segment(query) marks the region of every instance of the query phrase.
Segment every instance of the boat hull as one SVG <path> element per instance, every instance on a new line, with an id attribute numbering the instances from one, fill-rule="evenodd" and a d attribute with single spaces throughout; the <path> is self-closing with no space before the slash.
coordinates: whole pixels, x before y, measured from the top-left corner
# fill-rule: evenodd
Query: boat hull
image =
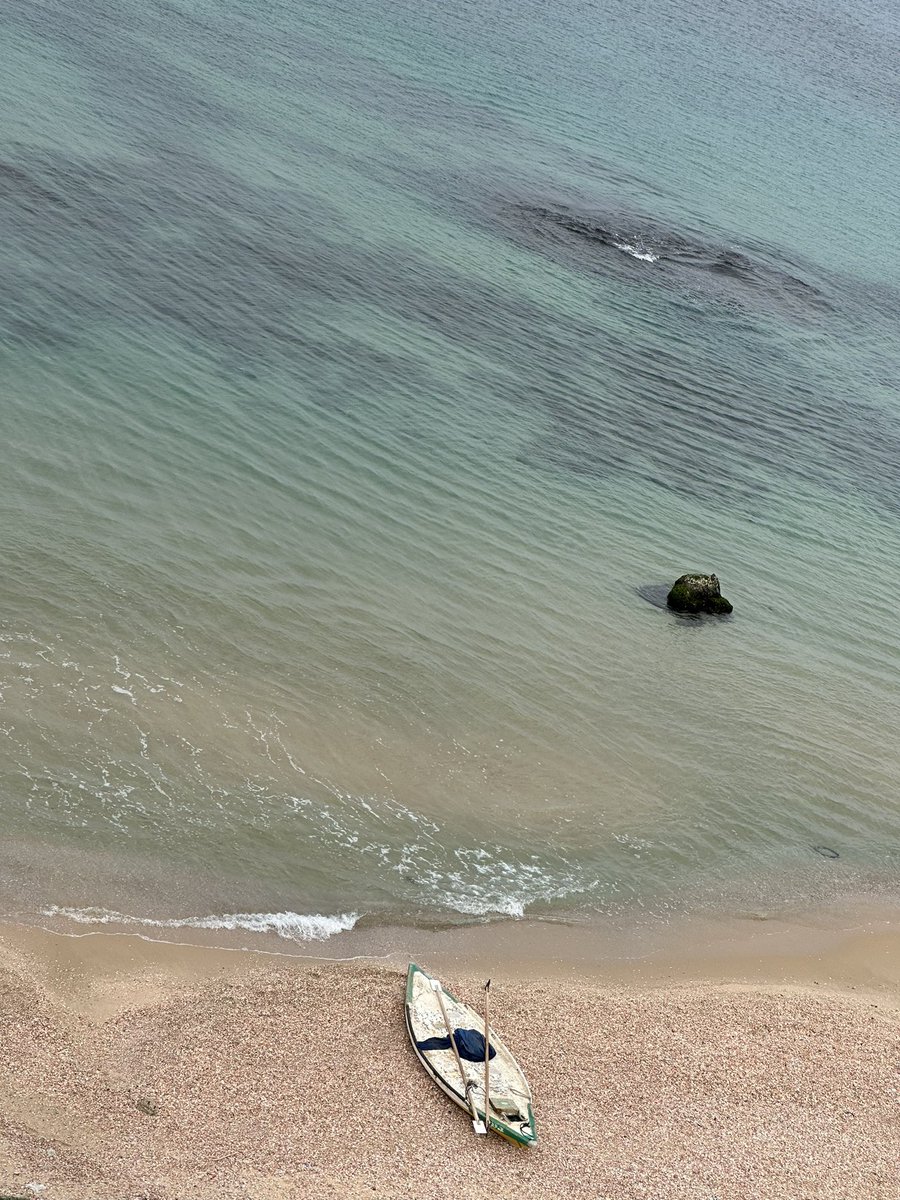
<path id="1" fill-rule="evenodd" d="M 471 1094 L 478 1117 L 488 1129 L 516 1145 L 532 1146 L 538 1141 L 530 1089 L 520 1066 L 492 1029 L 490 1033 L 490 1045 L 496 1053 L 490 1062 L 491 1112 L 485 1116 L 484 1064 L 463 1061 L 465 1080 L 461 1079 L 459 1067 L 452 1049 L 422 1050 L 418 1043 L 429 1038 L 446 1036 L 446 1029 L 430 975 L 415 964 L 410 962 L 407 978 L 405 1013 L 407 1029 L 414 1051 L 428 1074 L 442 1091 L 458 1106 L 471 1115 L 467 1089 Z M 483 1032 L 484 1020 L 445 989 L 441 989 L 452 1028 L 469 1028 Z M 514 1103 L 518 1108 L 517 1116 L 499 1113 L 493 1108 L 501 1096 L 505 1104 Z"/>

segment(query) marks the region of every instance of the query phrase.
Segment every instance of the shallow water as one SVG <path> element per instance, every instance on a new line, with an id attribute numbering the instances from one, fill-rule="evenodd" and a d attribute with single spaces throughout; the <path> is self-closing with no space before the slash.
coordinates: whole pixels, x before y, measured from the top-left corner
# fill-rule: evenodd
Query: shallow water
<path id="1" fill-rule="evenodd" d="M 893 201 L 900 178 L 895 77 L 900 25 L 887 6 L 682 5 L 394 6 L 91 0 L 79 6 L 7 0 L 0 15 L 0 322 L 4 561 L 0 615 L 0 804 L 8 901 L 32 912 L 55 905 L 157 920 L 282 918 L 289 937 L 333 931 L 307 918 L 434 923 L 496 915 L 565 917 L 789 906 L 897 888 L 900 511 L 900 250 Z M 736 614 L 721 621 L 682 620 L 646 601 L 686 569 L 717 570 Z"/>

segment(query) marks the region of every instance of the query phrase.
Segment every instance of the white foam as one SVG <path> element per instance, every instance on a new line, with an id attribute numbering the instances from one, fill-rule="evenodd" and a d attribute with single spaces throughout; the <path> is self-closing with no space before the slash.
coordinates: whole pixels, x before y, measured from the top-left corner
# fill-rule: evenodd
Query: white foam
<path id="1" fill-rule="evenodd" d="M 613 245 L 618 249 L 629 254 L 636 259 L 647 262 L 654 263 L 658 261 L 660 256 L 648 250 L 626 243 L 613 242 Z"/>
<path id="2" fill-rule="evenodd" d="M 208 930 L 232 930 L 241 929 L 256 933 L 274 933 L 283 938 L 297 942 L 325 940 L 338 933 L 352 930 L 360 914 L 345 913 L 332 916 L 320 914 L 300 914 L 292 912 L 268 913 L 239 913 L 168 919 L 163 920 L 133 916 L 102 908 L 75 908 L 51 906 L 41 911 L 41 915 L 48 917 L 63 917 L 81 924 L 112 924 L 169 929 L 194 928 Z"/>
<path id="3" fill-rule="evenodd" d="M 446 896 L 447 906 L 463 915 L 482 916 L 498 915 L 519 918 L 524 917 L 526 905 L 531 902 L 531 897 L 525 898 L 519 898 L 512 896 L 497 896 L 481 900 L 476 897 L 469 899 L 460 894 Z"/>

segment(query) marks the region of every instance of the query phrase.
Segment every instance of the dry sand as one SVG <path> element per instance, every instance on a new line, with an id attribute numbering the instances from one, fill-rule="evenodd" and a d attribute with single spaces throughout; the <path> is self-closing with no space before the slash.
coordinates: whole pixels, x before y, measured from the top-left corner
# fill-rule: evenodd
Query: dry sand
<path id="1" fill-rule="evenodd" d="M 68 938 L 10 927 L 0 933 L 0 1194 L 59 1200 L 175 1200 L 400 1197 L 580 1198 L 614 1200 L 898 1200 L 900 1194 L 900 1015 L 889 994 L 840 993 L 811 987 L 685 983 L 664 987 L 610 985 L 594 979 L 495 980 L 493 1007 L 498 1029 L 521 1059 L 535 1092 L 540 1144 L 530 1152 L 472 1134 L 469 1121 L 430 1084 L 408 1045 L 402 1019 L 403 972 L 378 965 L 339 965 L 154 945 L 129 937 Z M 448 982 L 463 996 L 477 1001 L 479 983 L 456 973 Z"/>

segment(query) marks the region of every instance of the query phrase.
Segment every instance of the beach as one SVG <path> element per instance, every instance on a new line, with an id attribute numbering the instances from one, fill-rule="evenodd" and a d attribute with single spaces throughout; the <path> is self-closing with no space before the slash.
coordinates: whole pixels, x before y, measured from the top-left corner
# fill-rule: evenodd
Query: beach
<path id="1" fill-rule="evenodd" d="M 527 1200 L 574 1196 L 603 1200 L 796 1200 L 894 1200 L 900 1193 L 898 977 L 900 935 L 858 935 L 824 958 L 759 959 L 756 982 L 711 961 L 694 979 L 674 978 L 665 963 L 628 977 L 601 971 L 494 972 L 492 1020 L 527 1070 L 535 1099 L 540 1144 L 530 1152 L 472 1133 L 469 1120 L 432 1086 L 410 1049 L 402 1017 L 403 977 L 399 946 L 393 962 L 339 962 L 165 944 L 118 933 L 72 937 L 8 924 L 0 939 L 0 1194 L 60 1200 L 335 1197 L 520 1197 Z M 448 986 L 477 1006 L 482 982 L 457 962 L 443 964 Z"/>

